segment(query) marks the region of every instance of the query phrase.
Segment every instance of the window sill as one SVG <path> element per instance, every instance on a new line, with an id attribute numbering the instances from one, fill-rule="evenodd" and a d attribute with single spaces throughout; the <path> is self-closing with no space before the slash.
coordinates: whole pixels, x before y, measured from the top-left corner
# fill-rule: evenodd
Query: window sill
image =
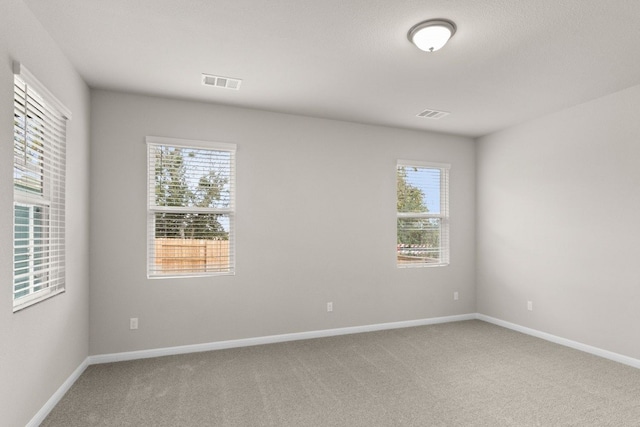
<path id="1" fill-rule="evenodd" d="M 234 276 L 236 271 L 231 271 L 229 272 L 218 272 L 196 273 L 172 274 L 147 274 L 147 278 L 152 280 L 159 279 L 171 279 L 192 278 L 203 277 L 226 276 Z"/>
<path id="2" fill-rule="evenodd" d="M 445 267 L 449 265 L 449 263 L 417 263 L 413 264 L 397 264 L 397 268 L 401 269 L 410 268 L 419 268 L 440 267 Z"/>
<path id="3" fill-rule="evenodd" d="M 13 313 L 15 313 L 36 304 L 46 300 L 60 294 L 65 292 L 65 289 L 60 289 L 53 291 L 47 290 L 43 290 L 38 292 L 31 295 L 26 296 L 14 301 Z"/>

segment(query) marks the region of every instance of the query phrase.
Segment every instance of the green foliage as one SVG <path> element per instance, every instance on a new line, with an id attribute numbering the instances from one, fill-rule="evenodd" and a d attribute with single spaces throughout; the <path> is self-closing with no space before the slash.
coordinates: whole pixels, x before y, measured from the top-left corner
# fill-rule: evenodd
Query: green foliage
<path id="1" fill-rule="evenodd" d="M 407 247 L 404 251 L 410 256 L 414 254 L 421 256 L 426 256 L 432 258 L 439 256 L 440 234 L 440 225 L 438 219 L 430 218 L 397 218 L 397 244 Z M 421 189 L 407 182 L 407 172 L 405 167 L 399 167 L 397 173 L 397 211 L 403 213 L 428 213 L 429 211 L 425 203 L 425 194 Z M 423 248 L 415 248 L 420 245 Z"/>
<path id="2" fill-rule="evenodd" d="M 197 185 L 192 181 L 196 179 L 187 177 L 188 165 L 182 148 L 161 147 L 155 150 L 155 193 L 157 206 L 176 207 L 214 207 L 221 198 L 222 191 L 228 180 L 218 172 L 212 170 L 197 179 Z M 183 213 L 165 212 L 156 214 L 156 238 L 190 238 L 228 240 L 228 235 L 219 221 L 220 214 L 210 213 Z M 194 153 L 189 151 L 186 156 L 194 158 Z"/>
<path id="3" fill-rule="evenodd" d="M 155 157 L 155 184 L 156 206 L 162 206 L 181 207 L 188 206 L 189 200 L 193 197 L 186 181 L 186 169 L 181 148 L 172 149 L 168 147 L 162 147 L 156 150 Z"/>
<path id="4" fill-rule="evenodd" d="M 424 202 L 424 194 L 422 190 L 410 184 L 406 180 L 407 176 L 406 167 L 399 167 L 397 173 L 397 212 L 429 212 Z"/>

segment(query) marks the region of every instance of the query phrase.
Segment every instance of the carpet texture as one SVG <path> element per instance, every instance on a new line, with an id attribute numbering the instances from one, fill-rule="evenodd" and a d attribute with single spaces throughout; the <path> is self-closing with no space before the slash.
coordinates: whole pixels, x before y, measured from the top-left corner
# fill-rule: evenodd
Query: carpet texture
<path id="1" fill-rule="evenodd" d="M 174 356 L 89 366 L 41 425 L 45 427 L 104 426 L 502 426 L 640 426 L 640 370 L 480 321 L 467 321 Z"/>

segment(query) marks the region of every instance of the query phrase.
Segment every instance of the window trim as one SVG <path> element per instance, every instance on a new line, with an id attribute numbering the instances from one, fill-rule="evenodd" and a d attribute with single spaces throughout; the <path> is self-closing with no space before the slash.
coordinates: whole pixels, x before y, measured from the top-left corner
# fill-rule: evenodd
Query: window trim
<path id="1" fill-rule="evenodd" d="M 46 102 L 51 108 L 59 113 L 68 121 L 72 120 L 72 115 L 71 111 L 50 92 L 45 85 L 40 82 L 24 65 L 17 61 L 14 61 L 13 66 L 13 74 L 18 76 Z"/>
<path id="2" fill-rule="evenodd" d="M 168 279 L 235 275 L 235 250 L 236 190 L 236 156 L 237 148 L 236 144 L 231 143 L 152 136 L 146 136 L 145 140 L 147 157 L 147 218 L 146 245 L 147 257 L 146 270 L 148 279 Z M 150 151 L 151 147 L 161 145 L 191 149 L 229 152 L 231 156 L 230 191 L 229 207 L 225 208 L 210 208 L 194 207 L 190 208 L 176 207 L 159 207 L 152 203 L 155 198 L 155 182 L 149 172 L 153 166 Z M 152 246 L 152 239 L 151 230 L 155 228 L 155 216 L 156 212 L 169 212 L 182 213 L 197 212 L 227 215 L 229 219 L 229 267 L 228 271 L 188 272 L 182 274 L 173 272 L 169 274 L 153 273 L 151 267 L 156 257 L 151 255 L 155 250 Z"/>
<path id="3" fill-rule="evenodd" d="M 42 140 L 42 192 L 38 194 L 17 186 L 14 174 L 13 191 L 13 231 L 12 244 L 13 248 L 12 287 L 12 304 L 14 313 L 65 292 L 66 286 L 65 238 L 66 234 L 65 214 L 66 206 L 66 163 L 67 123 L 72 117 L 71 112 L 25 67 L 17 61 L 13 62 L 14 83 L 14 110 L 16 107 L 17 87 L 24 91 L 24 113 L 34 113 L 34 107 L 55 130 L 47 138 Z M 28 272 L 18 276 L 28 279 L 28 288 L 24 288 L 30 292 L 16 299 L 16 251 L 18 247 L 27 249 L 28 265 Z M 36 270 L 35 257 L 35 217 L 34 210 L 40 207 L 46 214 L 46 219 L 42 226 L 42 261 L 47 267 L 41 270 Z M 16 245 L 16 216 L 18 206 L 29 209 L 27 245 Z M 46 287 L 36 290 L 36 273 L 47 274 Z M 16 127 L 14 123 L 14 154 L 16 147 Z M 28 138 L 28 131 L 25 127 L 23 137 Z M 18 167 L 14 156 L 13 167 Z"/>
<path id="4" fill-rule="evenodd" d="M 441 240 L 440 247 L 440 262 L 436 263 L 425 263 L 427 262 L 400 264 L 397 259 L 398 255 L 397 246 L 395 255 L 397 268 L 444 267 L 450 265 L 450 215 L 449 200 L 450 196 L 449 192 L 451 164 L 447 163 L 407 160 L 402 160 L 398 159 L 396 163 L 396 182 L 398 167 L 411 167 L 431 169 L 439 169 L 441 174 L 440 179 L 440 213 L 427 213 L 399 212 L 396 209 L 396 246 L 398 233 L 397 224 L 397 219 L 404 218 L 439 218 L 441 223 L 440 232 L 441 239 L 443 235 L 447 238 L 444 246 Z M 396 204 L 399 196 L 396 193 Z"/>

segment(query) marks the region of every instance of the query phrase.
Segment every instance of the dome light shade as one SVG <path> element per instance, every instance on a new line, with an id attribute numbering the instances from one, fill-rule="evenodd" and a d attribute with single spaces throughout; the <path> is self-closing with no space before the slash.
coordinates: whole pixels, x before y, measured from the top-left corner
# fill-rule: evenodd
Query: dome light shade
<path id="1" fill-rule="evenodd" d="M 434 52 L 442 48 L 455 33 L 457 28 L 453 22 L 446 20 L 439 19 L 437 20 L 429 20 L 420 23 L 411 28 L 408 34 L 408 39 L 420 49 L 427 52 Z"/>

